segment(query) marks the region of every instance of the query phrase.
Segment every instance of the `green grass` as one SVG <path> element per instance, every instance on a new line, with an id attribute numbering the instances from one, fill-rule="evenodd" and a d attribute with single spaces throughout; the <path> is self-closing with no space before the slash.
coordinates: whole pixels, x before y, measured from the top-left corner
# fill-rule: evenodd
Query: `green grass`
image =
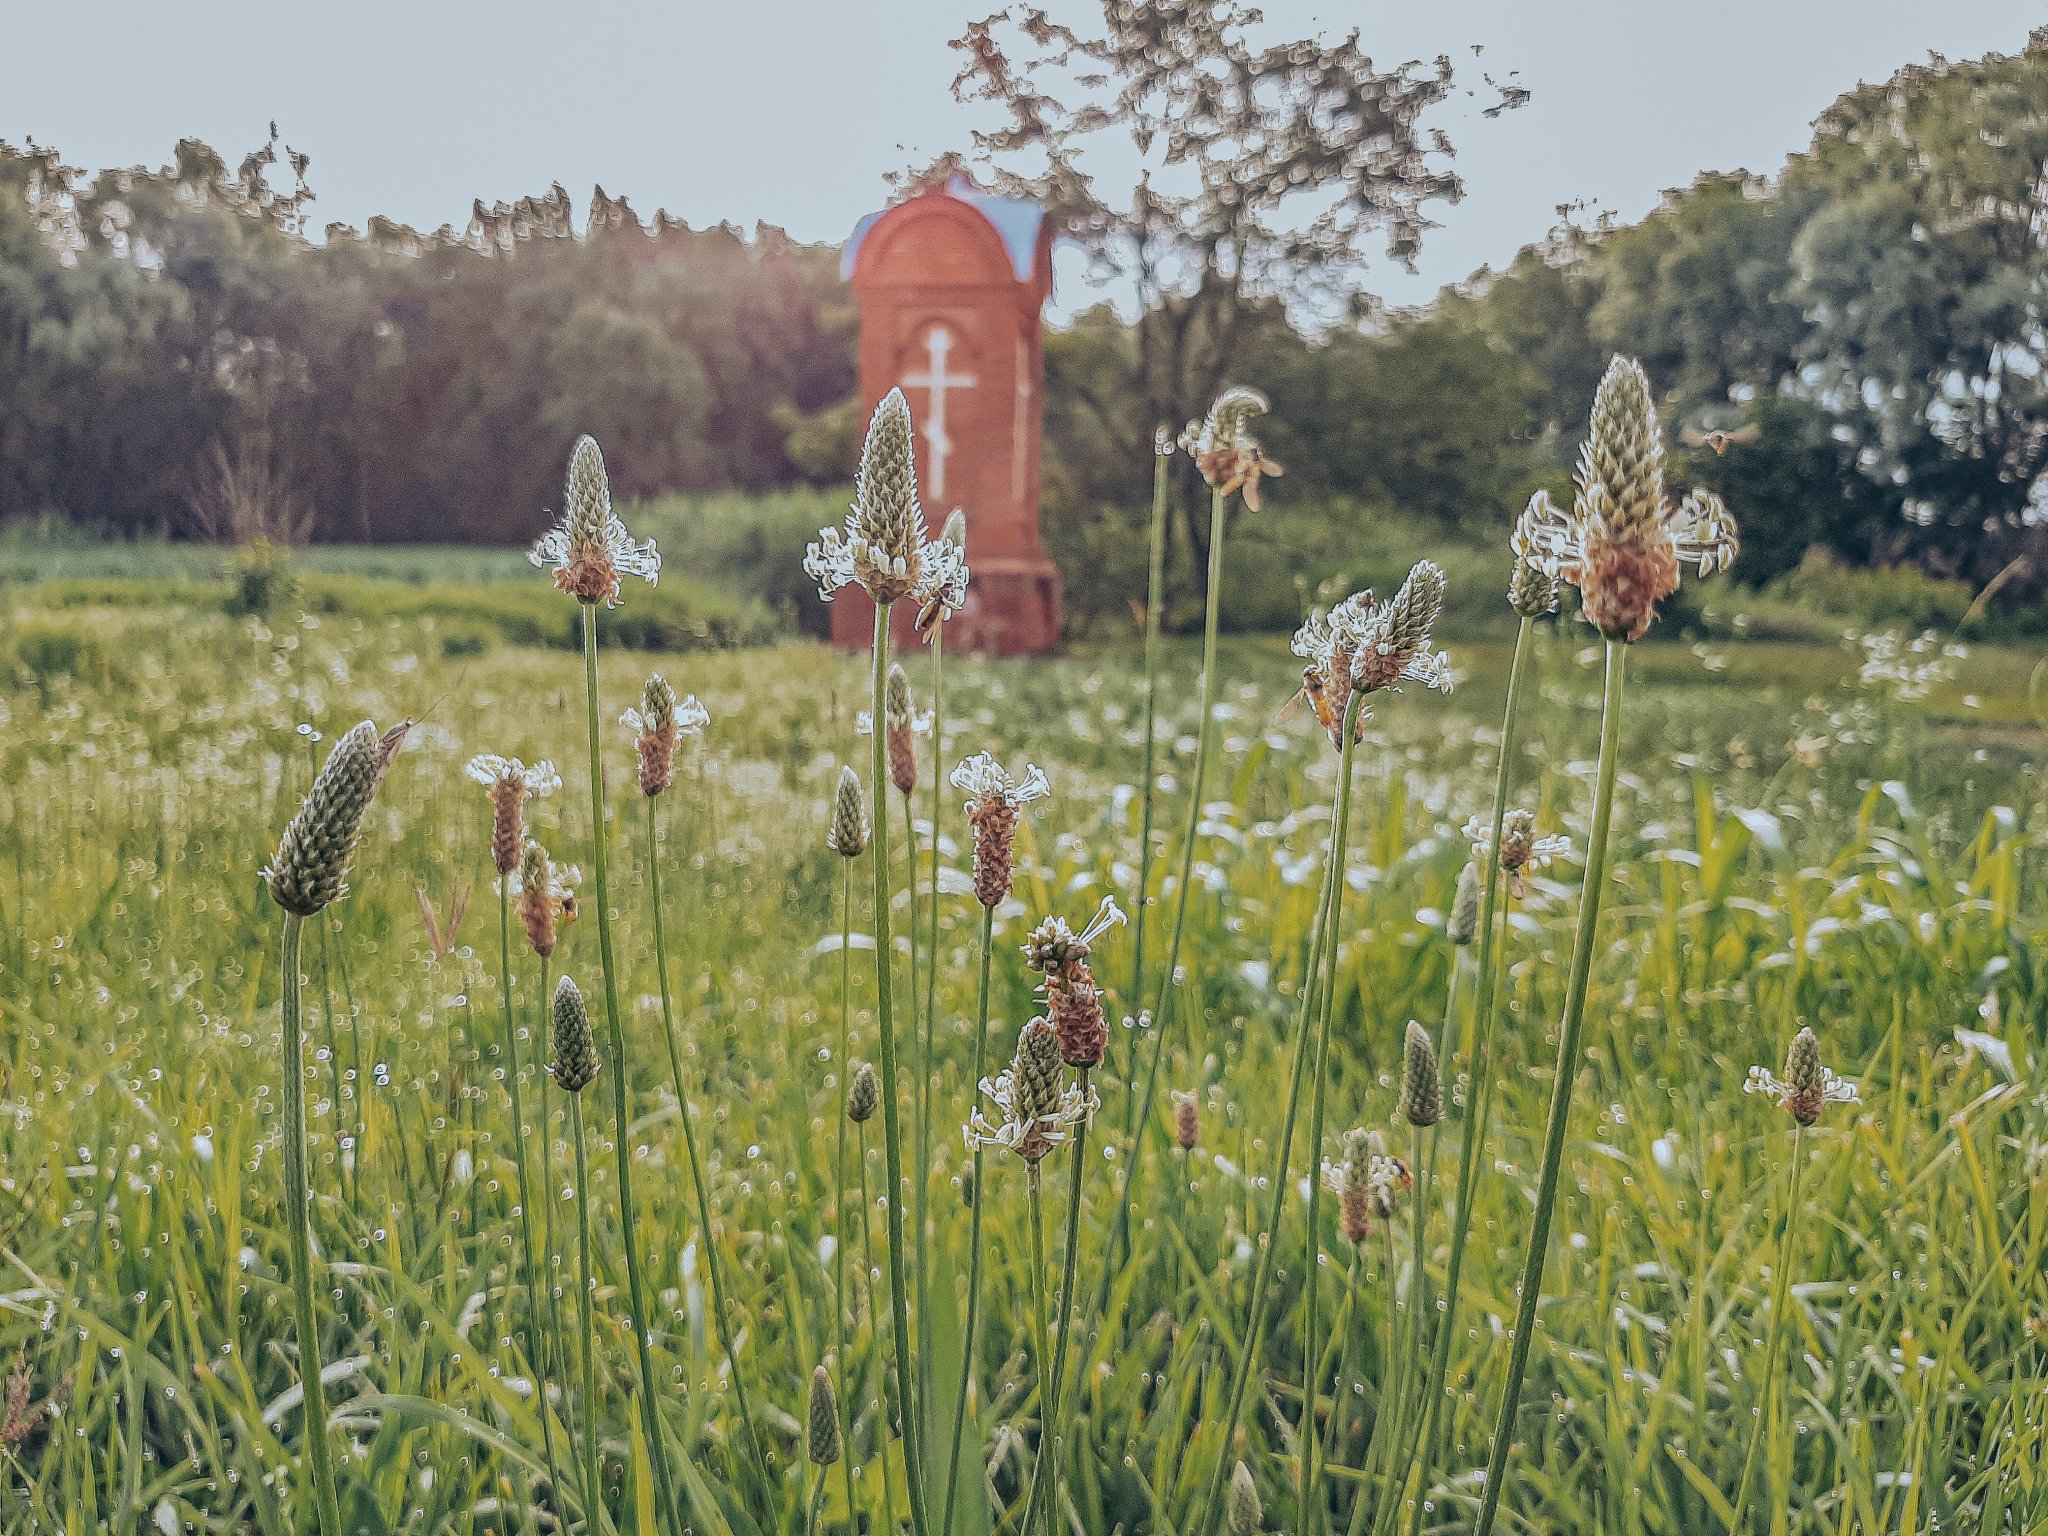
<path id="1" fill-rule="evenodd" d="M 516 556 L 309 555 L 302 612 L 231 618 L 196 557 L 167 583 L 161 568 L 40 570 L 41 583 L 0 592 L 0 1357 L 58 1411 L 5 1449 L 0 1530 L 303 1530 L 276 1085 L 275 914 L 256 875 L 329 741 L 358 719 L 423 716 L 371 814 L 352 895 L 306 930 L 315 1229 L 345 1519 L 355 1529 L 469 1534 L 522 1529 L 538 1463 L 499 1042 L 489 807 L 461 766 L 476 751 L 554 758 L 569 782 L 535 805 L 557 856 L 590 867 L 580 662 L 562 649 L 573 608 Z M 1610 899 L 1597 952 L 1571 1153 L 1505 1508 L 1537 1531 L 1667 1534 L 1717 1531 L 1738 1479 L 1761 1367 L 1788 1120 L 1739 1089 L 1802 1022 L 1864 1100 L 1806 1137 L 1812 1158 L 1797 1215 L 1786 1434 L 1765 1439 L 1753 1531 L 2041 1531 L 2048 1520 L 2048 903 L 2044 899 L 2038 655 L 1983 647 L 1909 705 L 1855 682 L 1860 656 L 1833 642 L 1719 638 L 1642 646 L 1635 656 Z M 866 660 L 789 641 L 727 649 L 760 613 L 672 555 L 613 621 L 668 610 L 701 636 L 642 629 L 653 656 L 604 653 L 605 720 L 654 663 L 714 720 L 663 809 L 671 965 L 717 1222 L 697 1222 L 658 1022 L 631 749 L 612 729 L 613 883 L 634 1095 L 638 1239 L 653 1263 L 661 1408 L 701 1530 L 789 1530 L 801 1519 L 804 1392 L 830 1337 L 832 1143 L 846 1065 L 836 1059 L 840 860 L 823 845 L 838 762 L 865 760 Z M 1335 757 L 1302 711 L 1282 717 L 1300 672 L 1282 642 L 1226 640 L 1221 696 L 1228 713 L 1197 854 L 1187 988 L 1165 1085 L 1195 1091 L 1204 1107 L 1201 1148 L 1183 1161 L 1160 1134 L 1136 1235 L 1107 1319 L 1090 1319 L 1059 1486 L 1087 1533 L 1183 1530 L 1218 1455 L 1246 1459 L 1272 1522 L 1291 1529 L 1301 1203 L 1290 1199 L 1267 1356 L 1240 1445 L 1222 1447 L 1211 1421 L 1241 1344 L 1264 1170 L 1319 866 Z M 1442 638 L 1468 676 L 1452 699 L 1386 698 L 1361 752 L 1350 890 L 1339 941 L 1330 1107 L 1336 1129 L 1392 1116 L 1401 1031 L 1411 1016 L 1435 1029 L 1452 948 L 1441 935 L 1465 845 L 1458 834 L 1490 793 L 1506 630 L 1488 616 L 1498 581 L 1454 572 L 1468 590 Z M 985 747 L 1052 778 L 1055 797 L 1026 815 L 1016 902 L 997 917 L 992 1055 L 1032 1013 L 1017 944 L 1039 916 L 1130 903 L 1139 681 L 1125 647 L 1097 643 L 1031 662 L 948 658 L 946 764 Z M 1453 1342 L 1450 1484 L 1432 1490 L 1430 1529 L 1468 1525 L 1492 1423 L 1554 1052 L 1579 868 L 1552 867 L 1513 911 L 1493 1143 L 1481 1168 L 1460 1338 Z M 984 1185 L 989 1242 L 977 1409 L 992 1488 L 1013 1509 L 1037 1434 L 1024 1175 L 991 1153 Z M 967 1212 L 959 1198 L 979 912 L 960 879 L 966 851 L 956 795 L 943 823 L 932 1272 L 965 1271 Z M 1583 626 L 1545 639 L 1516 799 L 1583 843 L 1600 686 Z M 620 1530 L 637 1532 L 631 1344 L 603 1093 L 588 1103 L 606 1493 Z M 1376 1236 L 1349 1320 L 1362 1383 L 1326 1478 L 1340 1512 L 1377 1410 L 1399 1275 Z M 707 1312 L 703 1244 L 715 1243 L 732 1286 L 739 1359 L 768 1436 L 766 1482 L 737 1431 L 738 1416 Z M 1161 766 L 1184 783 L 1194 747 L 1195 648 L 1169 649 Z M 1110 1213 L 1111 1177 L 1091 1169 L 1080 1238 L 1087 1281 Z M 886 1427 L 849 1425 L 875 1530 Z M 567 929 L 555 970 L 596 985 L 595 922 Z M 857 1309 L 850 1379 L 873 1383 L 891 1353 Z M 528 1111 L 544 1098 L 558 1187 L 569 1165 L 561 1097 L 529 1076 Z M 1119 929 L 1096 949 L 1119 1018 L 1132 955 Z M 856 950 L 856 1055 L 871 1055 L 871 950 Z M 1136 1039 L 1117 1029 L 1100 1079 L 1109 1125 Z M 574 1206 L 550 1200 L 554 1274 L 573 1274 Z M 432 954 L 418 908 L 470 910 L 448 953 Z M 1321 1316 L 1337 1317 L 1349 1253 L 1334 1233 Z M 514 977 L 520 1017 L 537 1032 L 540 978 L 529 960 Z M 956 1296 L 937 1285 L 938 1355 L 957 1349 Z"/>

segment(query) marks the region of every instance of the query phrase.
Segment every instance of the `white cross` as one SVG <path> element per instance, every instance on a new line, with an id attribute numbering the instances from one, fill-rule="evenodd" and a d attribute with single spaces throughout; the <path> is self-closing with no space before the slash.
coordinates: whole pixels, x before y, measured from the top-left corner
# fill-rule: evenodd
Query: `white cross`
<path id="1" fill-rule="evenodd" d="M 929 397 L 923 428 L 930 471 L 930 496 L 935 501 L 943 499 L 945 492 L 945 466 L 951 445 L 946 429 L 946 395 L 951 388 L 973 388 L 978 381 L 974 375 L 948 374 L 946 361 L 954 340 L 952 333 L 942 324 L 934 324 L 926 335 L 928 362 L 925 373 L 907 375 L 902 381 L 905 386 L 927 390 Z"/>

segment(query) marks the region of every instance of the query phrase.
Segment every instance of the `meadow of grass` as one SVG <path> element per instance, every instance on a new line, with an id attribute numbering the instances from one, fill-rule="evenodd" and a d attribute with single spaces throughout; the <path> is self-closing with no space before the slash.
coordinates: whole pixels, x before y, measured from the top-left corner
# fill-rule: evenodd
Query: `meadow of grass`
<path id="1" fill-rule="evenodd" d="M 529 809 L 556 858 L 591 867 L 582 667 L 553 632 L 509 643 L 495 624 L 450 647 L 433 603 L 401 605 L 379 578 L 235 618 L 204 575 L 112 601 L 37 585 L 0 592 L 0 1355 L 10 1376 L 0 1529 L 279 1532 L 310 1529 L 280 1163 L 276 914 L 257 874 L 327 748 L 362 717 L 423 716 L 378 796 L 347 899 L 307 924 L 305 1022 L 323 1355 L 345 1526 L 352 1531 L 516 1532 L 578 1523 L 574 1473 L 548 1487 L 534 1378 L 546 1365 L 557 1433 L 582 1425 L 579 1380 L 540 1319 L 573 1303 L 579 1207 L 592 1221 L 603 1513 L 595 1528 L 665 1530 L 637 1407 L 623 1260 L 628 1234 L 648 1257 L 658 1417 L 695 1529 L 793 1529 L 813 1487 L 803 1466 L 805 1395 L 834 1335 L 833 1257 L 845 1241 L 872 1282 L 851 1296 L 843 1404 L 854 1501 L 869 1529 L 893 1529 L 907 1512 L 880 1255 L 884 1234 L 834 1220 L 833 1144 L 850 1065 L 839 1053 L 842 878 L 823 835 L 840 764 L 866 762 L 867 660 L 796 641 L 682 654 L 601 653 L 635 1209 L 622 1213 L 606 1117 L 588 1118 L 589 1178 L 574 1189 L 564 1098 L 534 1065 L 546 1055 L 544 976 L 529 955 L 512 975 L 528 1122 L 512 1124 L 499 985 L 489 805 L 462 765 L 477 751 L 553 759 L 568 782 Z M 1636 648 L 1606 915 L 1595 953 L 1576 1116 L 1505 1507 L 1533 1530 L 1691 1533 L 1731 1521 L 1760 1391 L 1785 1232 L 1794 1281 L 1779 1383 L 1743 1523 L 1750 1531 L 2039 1531 L 2048 1528 L 2048 992 L 2035 657 L 1996 647 L 1901 690 L 1861 650 L 1730 636 Z M 1162 1072 L 1198 1106 L 1192 1150 L 1171 1139 L 1162 1093 L 1127 1261 L 1083 1311 L 1054 1488 L 1060 1528 L 1089 1533 L 1188 1529 L 1218 1459 L 1245 1461 L 1275 1525 L 1292 1527 L 1304 1305 L 1302 1200 L 1261 1231 L 1337 760 L 1306 710 L 1284 714 L 1300 670 L 1277 640 L 1225 638 L 1218 666 L 1222 726 L 1195 844 L 1181 1003 Z M 1329 1157 L 1354 1125 L 1391 1128 L 1407 1020 L 1437 1029 L 1460 951 L 1444 934 L 1466 848 L 1460 829 L 1485 813 L 1497 750 L 1509 641 L 1454 614 L 1441 637 L 1466 683 L 1450 698 L 1382 701 L 1359 752 L 1329 1059 Z M 950 657 L 937 743 L 945 766 L 983 749 L 1046 768 L 1054 794 L 1024 814 L 1014 897 L 995 912 L 990 1062 L 1005 1061 L 1037 982 L 1017 946 L 1041 917 L 1079 923 L 1109 894 L 1137 899 L 1141 673 L 1119 644 L 1017 663 Z M 1579 882 L 1575 855 L 1510 904 L 1490 1134 L 1474 1191 L 1462 1305 L 1451 1345 L 1446 1453 L 1418 1522 L 1468 1528 L 1487 1459 L 1542 1135 Z M 1452 1163 L 1474 1086 L 1451 1061 L 1436 1200 L 1416 1235 L 1405 1208 L 1354 1253 L 1323 1201 L 1319 1338 L 1339 1356 L 1313 1411 L 1328 1440 L 1326 1486 L 1336 1519 L 1370 1499 L 1392 1327 L 1441 1278 Z M 918 1375 L 936 1402 L 957 1382 L 970 1209 L 959 1132 L 974 1099 L 971 1061 L 980 915 L 953 791 L 939 821 L 938 963 Z M 988 1247 L 958 1529 L 1016 1529 L 1044 1414 L 1024 1175 L 992 1155 L 978 1190 Z M 668 970 L 713 1217 L 693 1196 L 646 918 L 649 877 L 627 731 L 613 725 L 650 664 L 704 701 L 712 720 L 661 803 Z M 1513 797 L 1583 848 L 1598 726 L 1599 650 L 1575 619 L 1539 629 Z M 1791 1123 L 1775 1103 L 1740 1090 L 1811 1025 L 1861 1101 L 1808 1130 L 1799 1204 L 1782 1211 Z M 1180 801 L 1196 747 L 1198 651 L 1167 642 L 1153 901 L 1174 895 Z M 1218 1434 L 1259 1243 L 1275 1245 L 1262 1365 L 1241 1428 Z M 1078 1229 L 1084 1303 L 1105 1252 L 1120 1151 L 1107 1134 L 1090 1156 Z M 853 882 L 853 1055 L 871 1059 L 876 1025 L 866 876 Z M 521 1280 L 515 1153 L 547 1171 L 537 1215 L 549 1296 L 531 1303 Z M 1144 1042 L 1129 1024 L 1095 1077 L 1112 1127 L 1123 1114 Z M 1112 1020 L 1135 1014 L 1130 928 L 1098 941 Z M 597 994 L 588 885 L 552 972 Z M 899 802 L 895 949 L 931 892 L 908 895 Z M 880 1227 L 881 1147 L 868 1125 L 857 1158 Z M 573 606 L 527 568 L 532 600 L 572 624 Z M 848 1494 L 822 1479 L 824 1526 L 845 1526 Z"/>

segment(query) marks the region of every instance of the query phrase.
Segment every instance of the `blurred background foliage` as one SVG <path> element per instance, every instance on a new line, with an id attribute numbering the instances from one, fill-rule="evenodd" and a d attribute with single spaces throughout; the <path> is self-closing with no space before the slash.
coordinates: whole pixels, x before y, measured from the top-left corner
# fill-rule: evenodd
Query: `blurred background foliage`
<path id="1" fill-rule="evenodd" d="M 694 230 L 597 189 L 580 229 L 565 191 L 475 208 L 467 225 L 425 234 L 385 221 L 311 235 L 305 159 L 273 141 L 236 165 L 188 140 L 164 169 L 78 174 L 49 149 L 0 147 L 0 518 L 12 523 L 16 571 L 113 578 L 124 568 L 107 535 L 141 540 L 136 575 L 188 569 L 160 540 L 435 546 L 374 575 L 484 574 L 443 547 L 525 544 L 555 501 L 565 444 L 586 429 L 604 441 L 620 495 L 639 499 L 677 574 L 697 586 L 681 625 L 814 627 L 817 611 L 789 554 L 838 507 L 856 447 L 855 310 L 831 247 L 802 245 L 774 228 Z M 1498 272 L 1483 270 L 1418 311 L 1388 311 L 1360 299 L 1341 324 L 1305 329 L 1284 296 L 1241 296 L 1223 368 L 1273 396 L 1265 444 L 1288 472 L 1233 560 L 1228 621 L 1239 630 L 1291 626 L 1303 605 L 1302 569 L 1358 577 L 1424 545 L 1495 545 L 1530 491 L 1564 491 L 1594 382 L 1610 350 L 1638 353 L 1665 396 L 1678 482 L 1712 484 L 1739 510 L 1746 544 L 1737 578 L 1784 601 L 1971 612 L 1983 622 L 2030 623 L 2048 582 L 2048 29 L 2017 55 L 1919 65 L 1845 95 L 1818 118 L 1811 147 L 1773 175 L 1707 174 L 1634 226 L 1572 216 Z M 1151 435 L 1140 327 L 1104 303 L 1048 335 L 1045 540 L 1065 571 L 1076 632 L 1116 630 L 1142 588 Z M 1177 525 L 1171 561 L 1175 617 L 1199 607 L 1199 566 Z M 1720 456 L 1680 436 L 1753 425 L 1759 437 Z"/>

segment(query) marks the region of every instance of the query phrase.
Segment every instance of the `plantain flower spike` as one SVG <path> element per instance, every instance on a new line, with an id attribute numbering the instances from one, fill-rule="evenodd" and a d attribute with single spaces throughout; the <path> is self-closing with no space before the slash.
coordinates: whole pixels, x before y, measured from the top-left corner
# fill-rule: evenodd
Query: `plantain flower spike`
<path id="1" fill-rule="evenodd" d="M 1811 1028 L 1801 1027 L 1788 1049 L 1782 1080 L 1762 1067 L 1751 1067 L 1744 1091 L 1765 1093 L 1777 1098 L 1782 1106 L 1802 1128 L 1817 1124 L 1827 1104 L 1861 1102 L 1856 1084 L 1840 1078 L 1823 1064 L 1818 1041 Z"/>
<path id="2" fill-rule="evenodd" d="M 950 776 L 950 783 L 965 794 L 964 810 L 974 837 L 972 865 L 976 898 L 985 908 L 994 909 L 1010 894 L 1014 870 L 1014 844 L 1020 807 L 1051 793 L 1043 771 L 1029 763 L 1021 780 L 1012 777 L 991 754 L 982 751 L 962 761 Z"/>
<path id="3" fill-rule="evenodd" d="M 879 1086 L 876 1071 L 871 1063 L 861 1062 L 856 1068 L 847 1094 L 846 1113 L 849 1120 L 856 1124 L 863 1124 L 873 1116 L 879 1105 Z"/>
<path id="4" fill-rule="evenodd" d="M 859 776 L 850 765 L 842 765 L 835 795 L 832 818 L 826 834 L 826 843 L 831 850 L 846 858 L 856 857 L 866 850 L 871 830 L 865 811 L 862 783 Z"/>
<path id="5" fill-rule="evenodd" d="M 1255 512 L 1261 509 L 1259 484 L 1262 477 L 1277 477 L 1285 473 L 1281 466 L 1268 458 L 1247 430 L 1249 421 L 1271 410 L 1264 394 L 1245 386 L 1232 386 L 1219 395 L 1202 423 L 1190 422 L 1179 444 L 1190 455 L 1208 485 L 1225 496 L 1242 490 L 1246 506 Z M 1155 453 L 1162 450 L 1163 432 L 1155 440 Z"/>
<path id="6" fill-rule="evenodd" d="M 884 695 L 884 723 L 886 755 L 891 783 L 907 798 L 917 787 L 917 762 L 914 741 L 915 718 L 908 677 L 900 664 L 892 663 L 887 674 Z"/>
<path id="7" fill-rule="evenodd" d="M 575 866 L 556 866 L 542 845 L 529 838 L 523 848 L 520 865 L 516 911 L 534 954 L 544 959 L 553 954 L 558 941 L 558 923 L 565 914 L 574 918 L 574 888 L 580 876 Z"/>
<path id="8" fill-rule="evenodd" d="M 1677 590 L 1681 565 L 1694 564 L 1702 577 L 1731 565 L 1739 549 L 1734 522 L 1713 492 L 1697 488 L 1674 506 L 1666 495 L 1661 434 L 1649 383 L 1639 363 L 1617 356 L 1612 360 L 1598 388 L 1576 472 L 1577 492 L 1570 512 L 1561 511 L 1544 496 L 1531 501 L 1516 539 L 1543 571 L 1579 587 L 1584 616 L 1609 639 L 1632 643 L 1642 638 L 1657 615 L 1657 603 Z"/>
<path id="9" fill-rule="evenodd" d="M 273 856 L 262 875 L 275 902 L 286 911 L 304 917 L 316 914 L 347 893 L 346 880 L 365 814 L 396 746 L 380 736 L 373 722 L 363 720 L 337 742 L 298 811 L 286 827 Z"/>
<path id="10" fill-rule="evenodd" d="M 1447 936 L 1453 944 L 1462 947 L 1470 945 L 1477 934 L 1481 912 L 1481 884 L 1478 864 L 1468 860 L 1461 869 L 1446 927 Z"/>
<path id="11" fill-rule="evenodd" d="M 1201 1127 L 1199 1104 L 1196 1095 L 1191 1091 L 1176 1090 L 1172 1097 L 1174 1113 L 1174 1131 L 1176 1144 L 1184 1151 L 1191 1151 L 1199 1144 Z"/>
<path id="12" fill-rule="evenodd" d="M 1508 592 L 1510 606 L 1519 617 L 1531 619 L 1544 617 L 1556 611 L 1559 603 L 1559 574 L 1538 552 L 1539 529 L 1560 520 L 1547 491 L 1539 489 L 1518 517 L 1510 541 L 1512 564 Z"/>
<path id="13" fill-rule="evenodd" d="M 1032 931 L 1022 949 L 1028 966 L 1042 974 L 1048 1016 L 1067 1066 L 1086 1069 L 1100 1065 L 1106 1048 L 1107 1024 L 1100 992 L 1088 963 L 1093 943 L 1112 927 L 1126 920 L 1112 897 L 1104 897 L 1092 921 L 1078 934 L 1058 915 L 1048 918 Z"/>
<path id="14" fill-rule="evenodd" d="M 1263 1514 L 1255 1483 L 1247 1463 L 1241 1460 L 1236 1463 L 1230 1480 L 1226 1508 L 1226 1526 L 1230 1536 L 1254 1536 L 1261 1530 Z"/>
<path id="15" fill-rule="evenodd" d="M 525 803 L 560 788 L 562 782 L 551 761 L 542 760 L 529 767 L 517 759 L 483 753 L 471 759 L 464 770 L 470 779 L 486 788 L 493 807 L 492 851 L 494 863 L 502 876 L 518 869 L 525 838 L 523 815 Z"/>
<path id="16" fill-rule="evenodd" d="M 583 997 L 573 980 L 566 973 L 558 983 L 553 1002 L 552 1061 L 549 1070 L 557 1085 L 566 1092 L 579 1093 L 597 1078 L 601 1068 L 588 1010 Z"/>
<path id="17" fill-rule="evenodd" d="M 555 565 L 555 586 L 588 605 L 618 606 L 624 576 L 640 576 L 653 585 L 657 580 L 661 561 L 653 542 L 636 543 L 614 511 L 602 452 L 595 439 L 585 434 L 574 445 L 566 477 L 564 507 L 558 522 L 531 550 L 528 557 L 535 566 Z"/>
<path id="18" fill-rule="evenodd" d="M 1021 1031 L 1011 1066 L 992 1081 L 985 1078 L 979 1086 L 1001 1113 L 1000 1121 L 989 1121 L 978 1107 L 972 1112 L 964 1133 L 968 1146 L 998 1146 L 1014 1151 L 1028 1163 L 1036 1164 L 1063 1142 L 1101 1106 L 1096 1092 L 1065 1084 L 1061 1047 L 1052 1025 L 1043 1018 L 1030 1020 Z"/>
<path id="19" fill-rule="evenodd" d="M 1435 1048 L 1426 1029 L 1418 1021 L 1410 1020 L 1404 1038 L 1403 1071 L 1400 1098 L 1400 1112 L 1410 1125 L 1424 1129 L 1438 1124 L 1442 1118 L 1442 1086 L 1440 1066 Z"/>
<path id="20" fill-rule="evenodd" d="M 1303 691 L 1334 744 L 1341 745 L 1343 722 L 1353 695 L 1398 690 L 1401 682 L 1413 682 L 1448 695 L 1456 684 L 1447 655 L 1433 649 L 1433 630 L 1442 610 L 1446 582 L 1440 566 L 1426 560 L 1417 563 L 1392 598 L 1382 602 L 1366 589 L 1333 606 L 1328 615 L 1313 611 L 1295 634 L 1291 649 L 1305 661 Z M 1355 728 L 1361 737 L 1370 711 L 1361 706 Z"/>
<path id="21" fill-rule="evenodd" d="M 842 1443 L 838 1405 L 830 1374 L 821 1363 L 814 1370 L 810 1386 L 807 1420 L 806 1449 L 811 1464 L 828 1467 L 841 1459 Z"/>
<path id="22" fill-rule="evenodd" d="M 901 390 L 892 388 L 876 406 L 864 442 L 853 504 L 841 528 L 825 528 L 807 549 L 803 568 L 817 583 L 821 599 L 830 601 L 839 589 L 858 584 L 880 605 L 907 598 L 917 601 L 921 615 L 928 607 L 953 611 L 963 604 L 969 575 L 963 549 L 946 538 L 928 542 L 916 481 L 910 410 Z"/>
<path id="23" fill-rule="evenodd" d="M 620 722 L 633 731 L 639 764 L 638 781 L 642 794 L 651 797 L 664 791 L 672 783 L 675 752 L 681 735 L 700 733 L 709 723 L 709 713 L 694 695 L 681 699 L 662 674 L 654 672 L 645 682 L 641 704 L 624 712 Z"/>

